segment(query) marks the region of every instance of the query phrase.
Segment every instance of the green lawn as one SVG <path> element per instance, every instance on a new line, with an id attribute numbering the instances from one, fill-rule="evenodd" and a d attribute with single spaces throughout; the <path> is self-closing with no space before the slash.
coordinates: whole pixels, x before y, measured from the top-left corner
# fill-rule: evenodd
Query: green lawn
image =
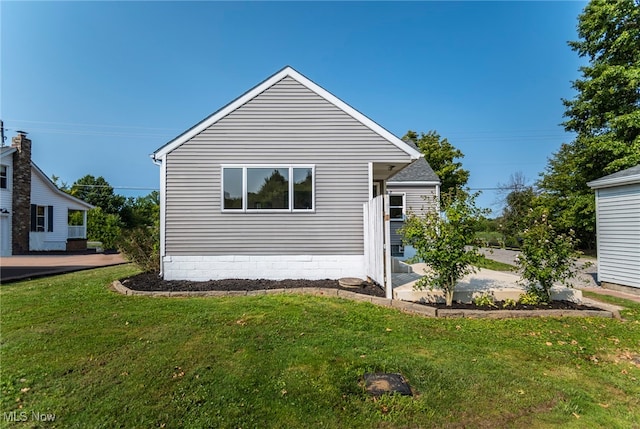
<path id="1" fill-rule="evenodd" d="M 513 265 L 493 260 L 483 256 L 478 263 L 474 264 L 479 268 L 483 268 L 498 271 L 506 271 L 508 272 L 517 270 L 517 267 Z"/>
<path id="2" fill-rule="evenodd" d="M 0 286 L 1 426 L 13 426 L 10 416 L 26 417 L 25 427 L 52 427 L 51 423 L 37 422 L 33 414 L 55 414 L 55 427 L 99 428 L 128 427 L 227 427 L 231 428 L 340 427 L 522 427 L 625 428 L 640 427 L 640 367 L 631 360 L 640 357 L 640 305 L 631 303 L 623 321 L 603 319 L 555 318 L 501 320 L 427 319 L 372 305 L 331 298 L 290 295 L 223 298 L 156 298 L 121 296 L 107 289 L 109 281 L 135 273 L 131 266 L 119 266 Z M 388 396 L 375 400 L 365 394 L 359 382 L 364 373 L 378 371 L 401 372 L 416 391 L 416 397 Z"/>

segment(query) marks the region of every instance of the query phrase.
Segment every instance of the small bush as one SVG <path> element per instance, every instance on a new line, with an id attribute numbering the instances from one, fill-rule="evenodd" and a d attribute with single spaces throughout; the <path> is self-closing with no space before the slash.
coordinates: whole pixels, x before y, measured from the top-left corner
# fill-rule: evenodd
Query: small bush
<path id="1" fill-rule="evenodd" d="M 525 294 L 521 295 L 518 301 L 520 304 L 527 305 L 534 305 L 547 304 L 549 300 L 546 292 L 541 289 L 537 288 L 530 288 Z"/>
<path id="2" fill-rule="evenodd" d="M 160 268 L 159 243 L 159 226 L 157 221 L 154 226 L 146 227 L 137 227 L 132 229 L 124 230 L 118 244 L 119 251 L 124 255 L 126 259 L 138 265 L 140 269 L 146 272 L 159 272 Z"/>
<path id="3" fill-rule="evenodd" d="M 473 299 L 473 303 L 478 306 L 481 307 L 496 307 L 493 296 L 489 293 L 485 293 L 480 296 Z"/>
<path id="4" fill-rule="evenodd" d="M 516 258 L 516 262 L 521 271 L 522 282 L 531 293 L 540 295 L 544 302 L 550 302 L 550 288 L 556 283 L 560 283 L 570 287 L 569 280 L 576 275 L 576 268 L 580 252 L 575 249 L 577 242 L 574 231 L 570 230 L 568 234 L 558 234 L 549 218 L 548 212 L 543 209 L 539 211 L 530 210 L 528 218 L 529 226 L 522 234 L 523 240 L 520 253 Z"/>
<path id="5" fill-rule="evenodd" d="M 514 300 L 510 298 L 508 298 L 504 300 L 502 307 L 505 308 L 514 308 L 517 304 L 518 303 Z"/>

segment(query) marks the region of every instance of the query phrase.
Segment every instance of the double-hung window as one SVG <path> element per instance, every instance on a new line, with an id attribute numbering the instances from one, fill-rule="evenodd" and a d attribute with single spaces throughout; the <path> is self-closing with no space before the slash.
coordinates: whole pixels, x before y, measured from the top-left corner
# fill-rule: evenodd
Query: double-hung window
<path id="1" fill-rule="evenodd" d="M 53 206 L 43 206 L 32 204 L 31 207 L 31 219 L 30 232 L 53 232 L 53 224 L 54 220 L 53 215 Z"/>
<path id="2" fill-rule="evenodd" d="M 315 167 L 307 165 L 258 165 L 254 166 L 236 165 L 222 165 L 222 210 L 226 212 L 309 212 L 314 211 Z"/>
<path id="3" fill-rule="evenodd" d="M 5 189 L 7 188 L 8 176 L 8 169 L 6 165 L 0 165 L 0 188 Z"/>
<path id="4" fill-rule="evenodd" d="M 404 220 L 405 216 L 405 193 L 389 193 L 389 202 L 390 220 L 395 220 L 400 221 Z"/>

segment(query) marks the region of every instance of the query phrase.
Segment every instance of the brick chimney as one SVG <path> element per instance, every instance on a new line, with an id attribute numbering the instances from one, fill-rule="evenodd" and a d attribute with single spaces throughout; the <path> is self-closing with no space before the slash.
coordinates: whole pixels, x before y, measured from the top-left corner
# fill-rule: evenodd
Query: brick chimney
<path id="1" fill-rule="evenodd" d="M 12 252 L 14 255 L 25 254 L 29 252 L 29 238 L 31 219 L 31 212 L 30 208 L 31 200 L 31 150 L 32 144 L 31 140 L 26 137 L 27 133 L 22 131 L 17 131 L 18 135 L 12 138 L 12 146 L 18 150 L 14 153 L 13 163 L 12 222 Z"/>

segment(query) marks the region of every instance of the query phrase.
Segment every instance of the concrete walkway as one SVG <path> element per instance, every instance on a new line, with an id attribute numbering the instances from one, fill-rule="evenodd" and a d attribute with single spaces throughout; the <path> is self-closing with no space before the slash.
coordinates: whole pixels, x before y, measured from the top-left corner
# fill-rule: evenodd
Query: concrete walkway
<path id="1" fill-rule="evenodd" d="M 0 257 L 0 283 L 4 283 L 24 279 L 58 274 L 126 263 L 125 259 L 119 254 L 59 254 L 51 255 L 27 255 L 4 257 Z"/>
<path id="2" fill-rule="evenodd" d="M 505 272 L 483 269 L 462 279 L 458 285 L 455 300 L 471 301 L 474 296 L 490 293 L 497 299 L 502 300 L 506 298 L 515 299 L 524 291 L 524 287 L 518 284 L 520 277 L 516 272 Z M 593 259 L 580 259 L 580 265 L 590 261 L 590 266 L 579 268 L 577 277 L 571 280 L 572 289 L 561 286 L 555 286 L 553 291 L 555 299 L 564 299 L 587 302 L 587 298 L 582 298 L 582 291 L 587 291 L 603 295 L 607 295 L 621 298 L 640 303 L 640 295 L 602 288 L 596 283 L 597 271 L 597 261 Z M 394 298 L 416 301 L 423 299 L 436 299 L 442 295 L 440 291 L 414 291 L 413 287 L 416 280 L 420 278 L 424 272 L 425 264 L 414 264 L 412 273 L 393 273 Z M 502 249 L 481 249 L 487 258 L 508 264 L 515 265 L 515 257 L 518 253 L 517 251 Z"/>

